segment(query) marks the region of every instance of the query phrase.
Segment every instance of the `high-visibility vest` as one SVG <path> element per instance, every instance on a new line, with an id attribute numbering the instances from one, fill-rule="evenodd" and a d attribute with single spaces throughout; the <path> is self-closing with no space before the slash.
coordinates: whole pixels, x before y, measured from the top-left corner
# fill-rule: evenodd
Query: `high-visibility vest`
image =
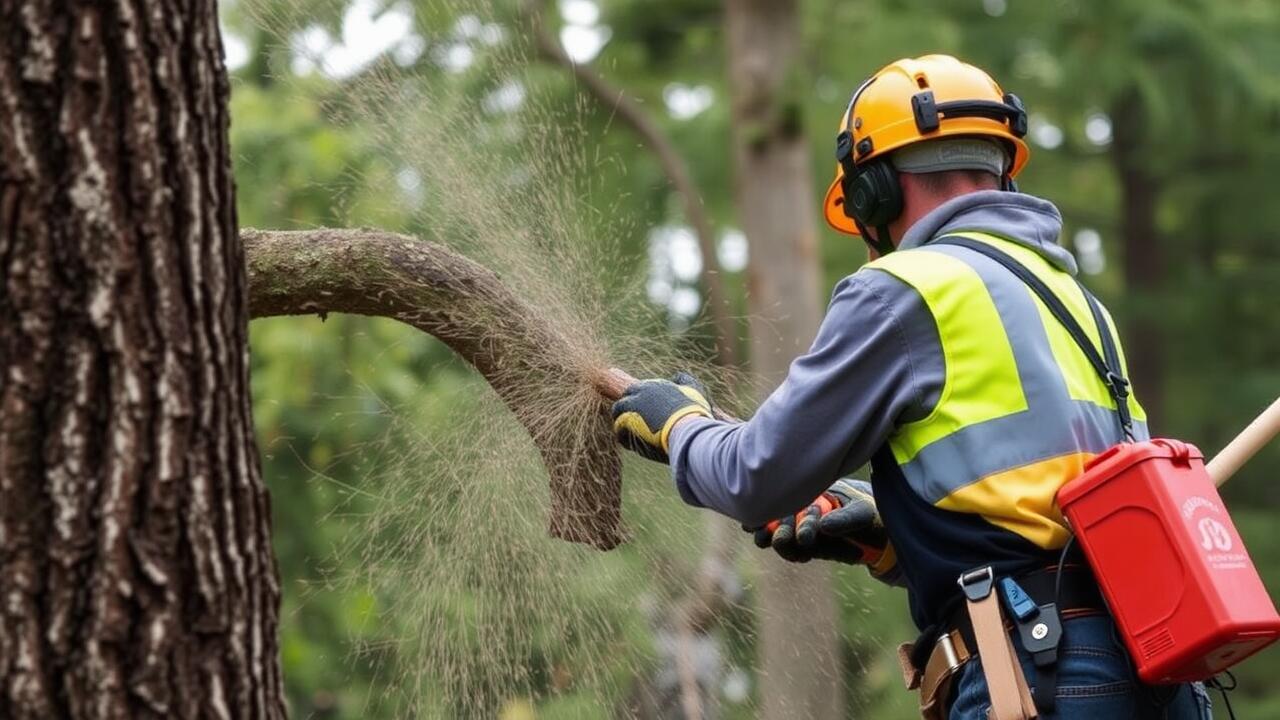
<path id="1" fill-rule="evenodd" d="M 978 253 L 960 246 L 928 245 L 893 253 L 868 264 L 865 269 L 888 273 L 918 291 L 935 322 L 945 367 L 945 382 L 928 416 L 898 426 L 873 463 L 875 492 L 908 584 L 934 583 L 929 574 L 954 570 L 942 545 L 952 546 L 958 564 L 992 562 L 1014 568 L 1023 556 L 1031 563 L 1043 553 L 1062 547 L 1070 534 L 1054 501 L 1057 489 L 1080 473 L 1089 458 L 1123 439 L 1112 398 L 1076 343 L 1028 286 L 1006 269 Z M 1027 247 L 989 234 L 965 232 L 950 234 L 992 244 L 1026 266 L 1058 297 L 1099 347 L 1098 328 L 1076 280 Z M 1146 438 L 1145 412 L 1132 394 L 1128 399 L 1138 439 Z M 1114 320 L 1103 310 L 1118 348 Z M 942 579 L 954 590 L 955 573 Z"/>

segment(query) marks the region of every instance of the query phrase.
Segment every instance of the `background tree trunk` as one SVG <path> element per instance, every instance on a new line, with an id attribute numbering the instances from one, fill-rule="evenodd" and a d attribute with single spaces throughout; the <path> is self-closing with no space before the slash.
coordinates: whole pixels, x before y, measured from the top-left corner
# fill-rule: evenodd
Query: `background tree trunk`
<path id="1" fill-rule="evenodd" d="M 821 317 L 816 219 L 818 208 L 801 118 L 801 96 L 805 85 L 795 82 L 800 56 L 800 29 L 796 0 L 725 0 L 729 76 L 734 124 L 735 200 L 751 254 L 747 278 L 752 368 L 769 388 L 782 381 L 791 360 L 810 346 Z M 783 562 L 770 553 L 761 553 L 762 575 L 758 588 L 760 600 L 760 718 L 805 717 L 843 717 L 842 675 L 838 647 L 838 626 L 830 569 L 819 562 L 805 566 Z"/>
<path id="2" fill-rule="evenodd" d="M 1136 89 L 1131 89 L 1117 100 L 1112 112 L 1113 134 L 1110 156 L 1120 182 L 1121 224 L 1124 250 L 1123 273 L 1127 295 L 1144 300 L 1128 314 L 1126 331 L 1129 374 L 1138 397 L 1157 433 L 1164 409 L 1165 345 L 1160 321 L 1156 314 L 1162 312 L 1160 298 L 1165 278 L 1165 251 L 1157 227 L 1156 214 L 1160 188 L 1156 177 L 1151 169 L 1146 140 L 1146 116 L 1142 101 Z"/>
<path id="3" fill-rule="evenodd" d="M 0 581 L 0 718 L 272 718 L 284 716 L 277 642 L 278 585 L 270 538 L 270 510 L 253 440 L 248 378 L 246 285 L 228 153 L 228 87 L 214 2 L 198 0 L 180 6 L 127 0 L 104 3 L 0 0 L 0 265 Z"/>

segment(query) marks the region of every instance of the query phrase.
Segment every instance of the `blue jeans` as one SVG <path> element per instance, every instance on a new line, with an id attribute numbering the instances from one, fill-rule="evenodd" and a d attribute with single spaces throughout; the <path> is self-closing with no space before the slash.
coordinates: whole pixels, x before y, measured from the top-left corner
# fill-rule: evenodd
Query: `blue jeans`
<path id="1" fill-rule="evenodd" d="M 1207 720 L 1212 718 L 1209 700 L 1201 683 L 1152 688 L 1138 683 L 1127 654 L 1114 635 L 1112 619 L 1105 616 L 1089 616 L 1064 621 L 1058 664 L 1058 680 L 1054 712 L 1040 716 L 1042 720 Z M 980 660 L 975 657 L 957 675 L 952 688 L 953 702 L 948 720 L 986 720 L 990 702 Z M 1034 688 L 1037 671 L 1015 634 L 1014 641 L 1028 683 Z"/>

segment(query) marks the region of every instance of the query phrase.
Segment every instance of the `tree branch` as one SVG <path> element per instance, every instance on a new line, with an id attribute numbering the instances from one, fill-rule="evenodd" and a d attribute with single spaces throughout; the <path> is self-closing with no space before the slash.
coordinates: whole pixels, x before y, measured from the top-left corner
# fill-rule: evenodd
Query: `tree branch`
<path id="1" fill-rule="evenodd" d="M 299 232 L 242 230 L 248 269 L 251 318 L 336 312 L 393 318 L 435 336 L 476 368 L 531 435 L 549 472 L 551 492 L 549 532 L 554 537 L 610 550 L 626 539 L 620 522 L 621 462 L 608 420 L 608 400 L 599 394 L 601 370 L 582 357 L 576 346 L 534 309 L 510 292 L 493 272 L 437 244 L 383 231 L 323 229 Z M 577 398 L 579 412 L 547 412 L 548 407 L 564 407 L 564 398 Z"/>
<path id="2" fill-rule="evenodd" d="M 522 0 L 521 9 L 532 29 L 537 51 L 545 59 L 568 70 L 596 101 L 629 126 L 655 155 L 664 173 L 680 198 L 686 219 L 692 227 L 703 259 L 702 279 L 707 298 L 707 306 L 713 328 L 717 364 L 736 368 L 740 363 L 735 322 L 731 316 L 717 257 L 713 225 L 702 201 L 702 196 L 683 156 L 659 126 L 641 106 L 589 67 L 574 62 L 563 49 L 546 22 L 546 0 Z"/>

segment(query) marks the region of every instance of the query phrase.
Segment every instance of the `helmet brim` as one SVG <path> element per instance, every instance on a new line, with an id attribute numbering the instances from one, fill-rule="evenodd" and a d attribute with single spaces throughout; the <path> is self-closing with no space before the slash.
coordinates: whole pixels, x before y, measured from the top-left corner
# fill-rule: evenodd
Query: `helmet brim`
<path id="1" fill-rule="evenodd" d="M 843 206 L 845 200 L 842 185 L 843 169 L 838 166 L 835 178 L 827 191 L 824 203 L 824 215 L 829 226 L 841 233 L 854 236 L 861 236 L 854 220 L 845 214 Z"/>

